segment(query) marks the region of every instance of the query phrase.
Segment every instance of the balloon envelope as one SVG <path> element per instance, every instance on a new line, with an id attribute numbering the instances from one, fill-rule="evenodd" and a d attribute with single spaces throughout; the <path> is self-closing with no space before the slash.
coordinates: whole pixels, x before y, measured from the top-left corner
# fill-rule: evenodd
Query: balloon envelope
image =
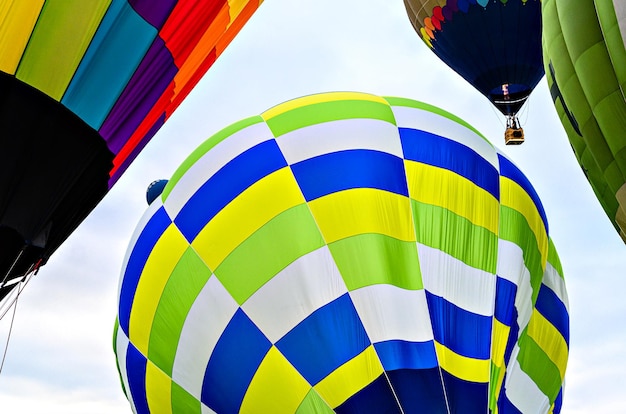
<path id="1" fill-rule="evenodd" d="M 621 2 L 608 0 L 584 0 L 574 3 L 556 0 L 546 0 L 542 7 L 544 26 L 543 39 L 545 64 L 548 82 L 557 112 L 564 127 L 576 157 L 603 208 L 622 238 L 626 243 L 626 126 L 626 101 L 624 94 L 626 87 L 626 10 Z"/>
<path id="2" fill-rule="evenodd" d="M 409 19 L 419 36 L 438 57 L 480 92 L 505 115 L 515 115 L 519 110 L 544 74 L 541 51 L 541 4 L 539 0 L 404 0 Z"/>
<path id="3" fill-rule="evenodd" d="M 558 256 L 549 238 L 546 216 L 536 192 L 520 170 L 467 123 L 437 108 L 413 100 L 356 93 L 328 93 L 296 99 L 229 126 L 206 141 L 182 164 L 141 220 L 130 244 L 120 280 L 118 318 L 114 344 L 125 393 L 137 413 L 160 412 L 160 406 L 182 413 L 287 412 L 483 413 L 488 412 L 559 412 L 568 351 L 569 327 L 567 295 Z"/>
<path id="4" fill-rule="evenodd" d="M 9 0 L 0 7 L 0 299 L 11 289 L 10 283 L 47 260 L 106 193 L 222 52 L 259 5 L 260 0 L 229 1 L 225 0 L 100 0 L 34 1 Z"/>

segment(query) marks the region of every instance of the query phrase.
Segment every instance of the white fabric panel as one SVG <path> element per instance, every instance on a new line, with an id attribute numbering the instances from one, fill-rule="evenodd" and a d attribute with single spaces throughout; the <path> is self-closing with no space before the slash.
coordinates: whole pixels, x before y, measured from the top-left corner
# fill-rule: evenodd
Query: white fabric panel
<path id="1" fill-rule="evenodd" d="M 444 298 L 457 306 L 473 313 L 488 316 L 494 316 L 496 276 L 480 269 L 476 269 L 441 251 L 418 243 L 418 252 L 424 288 L 431 293 Z"/>
<path id="2" fill-rule="evenodd" d="M 124 388 L 128 394 L 130 393 L 130 389 L 128 381 L 128 376 L 126 366 L 127 352 L 130 341 L 124 332 L 121 327 L 118 326 L 117 332 L 116 343 L 116 350 L 117 360 L 120 372 L 120 376 L 123 382 Z M 133 412 L 137 412 L 133 402 L 128 398 L 132 408 Z"/>
<path id="3" fill-rule="evenodd" d="M 131 253 L 132 249 L 130 246 L 134 247 L 141 233 L 144 229 L 148 221 L 149 221 L 162 205 L 161 199 L 157 198 L 149 206 L 142 216 L 133 233 L 127 248 L 125 254 L 122 264 L 122 268 L 119 279 L 118 284 L 118 293 L 117 297 L 119 302 L 122 284 L 122 280 L 126 270 Z"/>
<path id="4" fill-rule="evenodd" d="M 396 339 L 414 342 L 422 342 L 429 341 L 434 339 L 424 290 L 409 290 L 386 284 L 379 284 L 361 288 L 349 293 L 361 320 L 370 339 L 373 343 Z"/>
<path id="5" fill-rule="evenodd" d="M 325 246 L 299 258 L 284 269 L 270 280 L 258 290 L 241 307 L 251 319 L 268 338 L 272 343 L 276 342 L 300 322 L 316 310 L 347 292 L 347 288 L 343 280 L 327 246 Z"/>
<path id="6" fill-rule="evenodd" d="M 564 279 L 560 277 L 560 276 L 554 267 L 548 262 L 544 274 L 543 283 L 553 291 L 561 300 L 565 305 L 569 313 L 569 302 Z"/>
<path id="7" fill-rule="evenodd" d="M 215 146 L 191 166 L 172 190 L 164 204 L 166 209 L 172 218 L 176 216 L 191 197 L 207 180 L 226 164 L 238 155 L 256 145 L 273 138 L 273 134 L 265 122 L 261 122 L 247 127 L 235 133 Z"/>
<path id="8" fill-rule="evenodd" d="M 517 292 L 515 300 L 515 305 L 518 312 L 518 317 L 517 322 L 520 328 L 520 332 L 526 327 L 530 319 L 532 312 L 532 288 L 530 282 L 530 272 L 526 267 L 523 260 L 523 253 L 521 248 L 512 242 L 500 239 L 498 243 L 498 251 L 497 274 L 501 277 L 517 285 Z"/>
<path id="9" fill-rule="evenodd" d="M 499 171 L 499 164 L 496 152 L 490 143 L 470 129 L 455 121 L 432 112 L 409 107 L 399 106 L 392 106 L 398 127 L 410 128 L 429 132 L 449 139 L 460 143 L 470 148 L 490 163 Z"/>
<path id="10" fill-rule="evenodd" d="M 505 392 L 509 400 L 523 413 L 547 413 L 551 405 L 548 398 L 537 386 L 533 381 L 521 368 L 517 360 L 519 348 L 516 344 L 511 356 L 511 362 L 507 370 L 507 374 L 505 382 Z"/>
<path id="11" fill-rule="evenodd" d="M 217 413 L 205 405 L 201 403 L 201 414 L 215 414 Z"/>
<path id="12" fill-rule="evenodd" d="M 183 327 L 178 345 L 173 367 L 172 379 L 200 401 L 204 376 L 209 359 L 223 331 L 239 307 L 235 301 L 215 276 L 212 275 L 197 297 L 188 314 Z"/>
<path id="13" fill-rule="evenodd" d="M 402 150 L 397 127 L 393 124 L 384 121 L 373 119 L 347 119 L 312 125 L 292 131 L 281 136 L 276 139 L 289 165 L 320 155 L 350 149 L 369 149 L 389 153 L 402 158 Z"/>

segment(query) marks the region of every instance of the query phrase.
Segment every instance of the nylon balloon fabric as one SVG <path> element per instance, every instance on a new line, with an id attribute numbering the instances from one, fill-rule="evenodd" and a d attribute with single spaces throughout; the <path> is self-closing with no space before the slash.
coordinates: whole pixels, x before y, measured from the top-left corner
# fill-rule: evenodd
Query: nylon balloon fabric
<path id="1" fill-rule="evenodd" d="M 129 245 L 121 276 L 114 346 L 123 387 L 135 413 L 240 413 L 383 413 L 547 413 L 560 411 L 569 344 L 568 300 L 559 259 L 548 233 L 547 218 L 535 190 L 518 168 L 466 122 L 434 106 L 404 98 L 385 98 L 363 93 L 341 92 L 299 97 L 227 127 L 207 140 L 183 163 L 145 213 Z"/>
<path id="2" fill-rule="evenodd" d="M 622 239 L 626 242 L 626 139 L 623 134 L 626 129 L 626 100 L 623 92 L 626 85 L 626 11 L 623 2 L 608 0 L 582 0 L 574 5 L 565 1 L 549 0 L 542 3 L 544 60 L 548 82 L 557 112 L 566 132 L 576 157 L 601 205 Z M 570 13 L 576 13 L 575 19 Z"/>
<path id="3" fill-rule="evenodd" d="M 63 0 L 8 0 L 0 3 L 0 249 L 0 300 L 12 287 L 12 283 L 48 259 L 51 255 L 98 203 L 215 61 L 259 6 L 260 0 Z"/>
<path id="4" fill-rule="evenodd" d="M 516 115 L 544 74 L 541 51 L 541 0 L 404 0 L 409 19 L 417 33 L 430 49 L 445 63 L 474 87 L 505 115 Z"/>

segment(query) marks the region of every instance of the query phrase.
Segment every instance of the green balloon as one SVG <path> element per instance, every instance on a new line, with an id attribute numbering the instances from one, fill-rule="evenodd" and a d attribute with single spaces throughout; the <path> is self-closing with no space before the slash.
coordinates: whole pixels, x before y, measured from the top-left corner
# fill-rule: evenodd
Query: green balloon
<path id="1" fill-rule="evenodd" d="M 626 86 L 626 6 L 622 0 L 544 0 L 542 4 L 544 64 L 548 82 L 556 109 L 577 158 L 599 201 L 621 237 L 626 243 L 626 99 L 624 93 Z"/>

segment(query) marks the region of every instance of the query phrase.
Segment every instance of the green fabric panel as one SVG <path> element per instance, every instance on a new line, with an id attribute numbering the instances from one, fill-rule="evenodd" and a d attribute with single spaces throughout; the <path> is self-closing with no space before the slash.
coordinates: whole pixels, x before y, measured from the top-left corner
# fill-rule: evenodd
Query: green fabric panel
<path id="1" fill-rule="evenodd" d="M 495 412 L 497 401 L 499 396 L 497 392 L 497 387 L 498 385 L 497 380 L 499 376 L 502 369 L 492 363 L 491 365 L 491 369 L 489 385 L 489 404 L 490 412 Z"/>
<path id="2" fill-rule="evenodd" d="M 117 368 L 118 376 L 122 389 L 124 393 L 128 399 L 128 394 L 126 391 L 119 364 L 117 344 L 117 340 L 119 327 L 119 320 L 117 316 L 114 323 L 113 340 L 113 348 L 115 356 L 116 368 Z"/>
<path id="3" fill-rule="evenodd" d="M 402 241 L 386 235 L 378 234 L 362 234 L 349 237 L 329 244 L 329 248 L 341 274 L 347 286 L 350 291 L 363 287 L 376 284 L 388 284 L 411 290 L 423 289 L 416 244 L 412 242 Z"/>
<path id="4" fill-rule="evenodd" d="M 532 380 L 545 395 L 549 397 L 550 403 L 554 402 L 562 385 L 562 381 L 559 369 L 538 345 L 535 341 L 524 332 L 521 336 L 518 342 L 520 349 L 517 359 L 521 368 Z"/>
<path id="5" fill-rule="evenodd" d="M 626 50 L 618 22 L 614 6 L 613 0 L 603 1 L 595 1 L 594 3 L 597 14 L 605 40 L 607 48 L 618 82 L 622 85 L 626 85 Z"/>
<path id="6" fill-rule="evenodd" d="M 550 237 L 549 241 L 548 252 L 548 261 L 551 265 L 557 272 L 561 278 L 564 278 L 563 274 L 564 275 L 561 262 L 555 247 L 552 239 Z"/>
<path id="7" fill-rule="evenodd" d="M 44 6 L 16 73 L 16 77 L 42 91 L 58 101 L 61 99 L 93 36 L 109 5 L 112 0 L 47 0 Z"/>
<path id="8" fill-rule="evenodd" d="M 471 125 L 464 120 L 438 107 L 422 102 L 413 100 L 408 98 L 396 97 L 383 97 L 392 106 L 401 106 L 419 109 L 437 114 L 449 119 L 466 127 L 474 132 L 486 141 L 489 142 L 482 134 Z"/>
<path id="9" fill-rule="evenodd" d="M 163 201 L 165 201 L 169 195 L 172 189 L 185 173 L 201 158 L 211 149 L 228 137 L 248 127 L 265 121 L 257 115 L 239 121 L 219 131 L 205 141 L 188 156 L 173 174 L 163 191 L 162 196 Z"/>
<path id="10" fill-rule="evenodd" d="M 495 274 L 497 265 L 497 254 L 498 236 L 483 227 L 474 225 L 467 219 L 444 208 L 422 203 L 411 199 L 417 242 L 442 251 L 460 260 L 470 266 Z"/>
<path id="11" fill-rule="evenodd" d="M 331 414 L 335 411 L 327 405 L 315 390 L 311 389 L 294 414 Z"/>
<path id="12" fill-rule="evenodd" d="M 190 246 L 185 252 L 171 274 L 166 284 L 158 305 L 156 311 L 150 334 L 148 357 L 159 368 L 171 377 L 176 351 L 185 320 L 196 298 L 211 276 L 211 272 Z"/>
<path id="13" fill-rule="evenodd" d="M 174 382 L 172 382 L 171 385 L 172 386 L 171 391 L 172 413 L 189 413 L 191 414 L 196 413 L 200 414 L 202 411 L 201 402 L 194 397 L 181 387 L 181 386 Z"/>
<path id="14" fill-rule="evenodd" d="M 325 244 L 321 234 L 306 204 L 302 204 L 291 208 L 275 217 L 255 232 L 235 249 L 215 270 L 215 274 L 235 300 L 241 305 L 260 287 L 291 263 L 300 257 L 312 251 L 321 247 Z"/>
<path id="15" fill-rule="evenodd" d="M 626 131 L 626 104 L 618 83 L 611 83 L 615 88 L 611 93 L 595 106 L 594 111 L 600 128 L 613 155 L 613 156 L 626 146 L 626 139 L 624 139 L 624 131 Z M 626 160 L 615 159 L 622 171 L 626 171 Z M 622 183 L 624 182 L 623 173 L 620 173 L 622 179 Z"/>
<path id="16" fill-rule="evenodd" d="M 395 125 L 395 118 L 390 107 L 387 104 L 369 100 L 349 100 L 345 100 L 321 102 L 292 109 L 278 115 L 266 121 L 268 125 L 276 137 L 283 135 L 291 131 L 305 127 L 331 121 L 356 118 L 375 119 L 386 121 Z"/>
<path id="17" fill-rule="evenodd" d="M 522 249 L 524 262 L 530 273 L 531 281 L 531 286 L 533 290 L 532 300 L 533 306 L 536 302 L 537 297 L 543 278 L 544 270 L 542 266 L 542 262 L 541 253 L 538 246 L 536 238 L 525 217 L 518 211 L 506 206 L 501 206 L 500 215 L 500 238 L 516 244 Z"/>

